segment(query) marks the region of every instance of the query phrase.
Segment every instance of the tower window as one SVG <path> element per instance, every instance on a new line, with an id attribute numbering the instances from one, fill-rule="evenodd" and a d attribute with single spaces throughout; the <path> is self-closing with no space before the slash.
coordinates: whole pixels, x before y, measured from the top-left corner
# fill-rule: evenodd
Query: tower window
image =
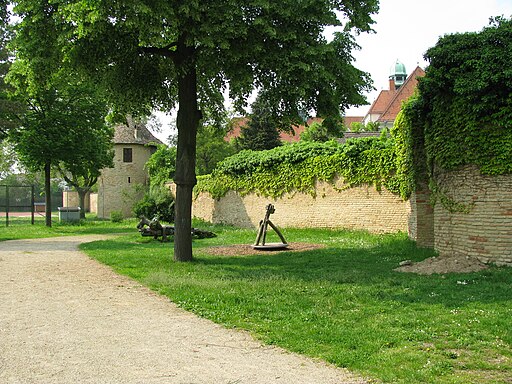
<path id="1" fill-rule="evenodd" d="M 133 158 L 132 153 L 132 148 L 123 148 L 123 162 L 127 163 L 131 163 Z"/>

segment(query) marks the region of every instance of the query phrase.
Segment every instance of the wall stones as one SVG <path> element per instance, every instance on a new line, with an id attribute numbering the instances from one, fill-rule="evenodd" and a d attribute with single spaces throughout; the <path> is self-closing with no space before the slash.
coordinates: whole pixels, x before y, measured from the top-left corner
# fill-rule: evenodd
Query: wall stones
<path id="1" fill-rule="evenodd" d="M 378 191 L 373 187 L 359 187 L 342 190 L 335 189 L 328 183 L 319 182 L 316 189 L 318 193 L 316 197 L 300 193 L 288 194 L 279 199 L 268 198 L 252 194 L 243 197 L 232 191 L 219 200 L 215 200 L 205 193 L 200 194 L 193 204 L 193 215 L 202 219 L 216 223 L 224 223 L 249 228 L 257 228 L 259 222 L 264 217 L 266 204 L 273 203 L 277 211 L 272 216 L 272 222 L 281 227 L 311 227 L 334 228 L 361 229 L 376 233 L 407 231 L 411 205 L 386 190 Z"/>
<path id="2" fill-rule="evenodd" d="M 467 166 L 455 171 L 438 171 L 436 177 L 437 182 L 444 194 L 456 203 L 459 203 L 468 208 L 468 213 L 456 212 L 452 213 L 439 202 L 435 203 L 434 214 L 435 248 L 441 255 L 452 256 L 470 256 L 475 257 L 484 262 L 493 262 L 497 264 L 512 264 L 512 175 L 492 176 L 482 176 L 475 166 Z"/>

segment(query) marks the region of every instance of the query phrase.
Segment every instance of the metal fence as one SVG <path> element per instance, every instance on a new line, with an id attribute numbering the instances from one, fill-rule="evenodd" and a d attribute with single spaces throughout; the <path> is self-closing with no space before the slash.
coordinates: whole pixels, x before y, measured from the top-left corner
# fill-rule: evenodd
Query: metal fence
<path id="1" fill-rule="evenodd" d="M 10 215 L 15 214 L 15 215 L 22 214 L 26 215 L 30 212 L 31 223 L 34 224 L 35 206 L 35 190 L 34 186 L 18 186 L 0 185 L 0 210 L 4 213 L 6 226 L 8 226 L 10 221 Z"/>
<path id="2" fill-rule="evenodd" d="M 23 185 L 19 186 L 7 185 L 0 185 L 0 216 L 5 219 L 6 227 L 11 223 L 18 223 L 29 221 L 34 224 L 36 214 L 37 215 L 45 216 L 45 198 L 44 194 L 36 193 L 36 187 L 32 185 Z M 52 204 L 51 212 L 57 211 L 57 207 L 62 206 L 62 190 L 52 192 L 51 198 Z M 12 220 L 16 216 L 16 221 Z"/>

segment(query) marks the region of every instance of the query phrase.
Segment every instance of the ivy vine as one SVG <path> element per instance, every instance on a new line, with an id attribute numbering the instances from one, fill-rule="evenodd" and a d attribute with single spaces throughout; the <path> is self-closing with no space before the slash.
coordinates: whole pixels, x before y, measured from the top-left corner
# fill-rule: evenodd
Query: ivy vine
<path id="1" fill-rule="evenodd" d="M 465 165 L 476 165 L 482 174 L 489 175 L 512 174 L 512 21 L 500 17 L 492 20 L 489 26 L 478 33 L 468 33 L 447 35 L 440 39 L 436 46 L 428 50 L 425 56 L 430 62 L 424 78 L 419 79 L 418 94 L 405 105 L 396 126 L 399 157 L 398 174 L 412 174 L 414 185 L 426 181 L 432 193 L 433 202 L 440 201 L 448 211 L 469 212 L 470 206 L 457 202 L 456 197 L 448 197 L 437 183 L 434 172 L 455 170 Z"/>
<path id="2" fill-rule="evenodd" d="M 318 180 L 334 184 L 339 177 L 343 182 L 343 189 L 363 185 L 373 185 L 379 190 L 383 187 L 395 194 L 405 196 L 409 194 L 397 175 L 397 155 L 394 139 L 385 134 L 380 137 L 348 140 L 344 145 L 332 140 L 326 143 L 302 142 L 286 145 L 265 151 L 243 151 L 223 161 L 211 175 L 199 177 L 195 192 L 209 192 L 213 198 L 221 198 L 231 189 L 243 195 L 252 193 L 275 198 L 280 197 L 287 193 L 301 192 L 315 196 L 315 187 Z"/>

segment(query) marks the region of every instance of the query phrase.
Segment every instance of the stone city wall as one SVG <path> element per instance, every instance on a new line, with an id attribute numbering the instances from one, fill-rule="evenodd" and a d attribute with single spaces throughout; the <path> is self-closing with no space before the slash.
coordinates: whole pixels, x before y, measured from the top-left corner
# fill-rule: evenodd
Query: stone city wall
<path id="1" fill-rule="evenodd" d="M 75 191 L 63 191 L 62 194 L 63 203 L 63 207 L 79 207 L 83 210 L 84 208 L 86 212 L 89 212 L 91 207 L 90 194 L 86 194 L 85 199 L 85 207 L 80 207 L 79 198 L 78 193 Z"/>
<path id="2" fill-rule="evenodd" d="M 447 172 L 440 172 L 436 179 L 437 183 L 446 196 L 454 203 L 460 204 L 467 209 L 468 213 L 457 212 L 452 213 L 439 202 L 434 205 L 434 222 L 435 248 L 441 255 L 454 256 L 469 256 L 476 257 L 484 262 L 492 262 L 512 265 L 512 175 L 492 176 L 482 176 L 476 167 L 468 166 L 455 171 Z"/>
<path id="3" fill-rule="evenodd" d="M 192 210 L 193 216 L 215 223 L 223 223 L 248 228 L 257 228 L 260 220 L 264 218 L 266 206 L 271 202 L 275 207 L 275 212 L 271 218 L 276 225 L 282 227 L 296 227 L 360 229 L 375 233 L 393 232 L 400 231 L 407 232 L 410 213 L 410 204 L 384 189 L 378 191 L 373 187 L 359 187 L 342 190 L 334 189 L 331 184 L 319 182 L 316 189 L 316 197 L 300 193 L 287 194 L 280 198 L 274 199 L 251 194 L 243 196 L 231 191 L 225 196 L 217 200 L 211 198 L 209 194 L 203 192 L 194 200 Z"/>

